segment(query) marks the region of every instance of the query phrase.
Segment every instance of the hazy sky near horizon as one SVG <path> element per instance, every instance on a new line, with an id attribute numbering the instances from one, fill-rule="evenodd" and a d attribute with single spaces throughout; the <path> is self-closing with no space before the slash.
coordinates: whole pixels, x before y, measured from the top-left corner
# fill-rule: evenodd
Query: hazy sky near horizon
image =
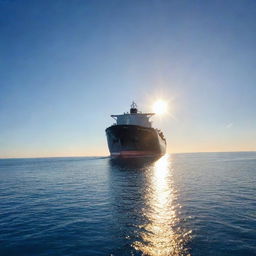
<path id="1" fill-rule="evenodd" d="M 26 1 L 0 0 L 0 158 L 15 157 L 107 155 L 108 151 L 104 129 L 113 123 L 109 115 L 127 112 L 133 99 L 142 111 L 151 111 L 152 104 L 158 97 L 168 101 L 170 114 L 159 118 L 153 118 L 154 126 L 162 129 L 167 139 L 169 152 L 231 151 L 256 150 L 256 0 L 220 1 L 102 1 Z"/>

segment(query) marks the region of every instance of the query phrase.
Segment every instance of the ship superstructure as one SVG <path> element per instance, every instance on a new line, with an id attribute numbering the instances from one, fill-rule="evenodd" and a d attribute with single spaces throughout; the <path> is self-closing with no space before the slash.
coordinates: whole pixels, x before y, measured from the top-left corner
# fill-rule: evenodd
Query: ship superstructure
<path id="1" fill-rule="evenodd" d="M 110 115 L 115 119 L 116 123 L 106 129 L 106 133 L 108 142 L 108 145 L 111 156 L 116 157 L 151 157 L 160 156 L 166 153 L 166 140 L 160 130 L 152 128 L 152 124 L 150 118 L 156 113 L 142 113 L 138 111 L 137 106 L 133 101 L 130 110 L 130 112 L 119 115 Z"/>

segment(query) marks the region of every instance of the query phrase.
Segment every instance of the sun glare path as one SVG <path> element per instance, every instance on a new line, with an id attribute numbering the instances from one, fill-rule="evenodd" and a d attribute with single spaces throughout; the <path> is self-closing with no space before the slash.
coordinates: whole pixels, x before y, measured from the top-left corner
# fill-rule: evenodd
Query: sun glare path
<path id="1" fill-rule="evenodd" d="M 177 213 L 180 208 L 180 206 L 177 201 L 177 192 L 174 187 L 172 173 L 170 166 L 170 159 L 168 155 L 165 155 L 155 163 L 152 174 L 149 178 L 149 189 L 145 199 L 146 199 L 147 205 L 144 210 L 144 215 L 147 220 L 145 224 L 140 226 L 140 239 L 139 239 L 133 243 L 133 247 L 144 255 L 153 256 L 185 256 L 189 255 L 186 247 L 186 243 L 190 238 L 191 231 L 187 231 L 180 227 L 180 223 L 181 221 Z"/>

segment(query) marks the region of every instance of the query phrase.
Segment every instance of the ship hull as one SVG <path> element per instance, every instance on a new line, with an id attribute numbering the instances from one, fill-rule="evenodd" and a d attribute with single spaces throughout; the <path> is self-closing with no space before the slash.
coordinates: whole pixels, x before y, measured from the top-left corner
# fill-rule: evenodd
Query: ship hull
<path id="1" fill-rule="evenodd" d="M 112 157 L 132 157 L 130 158 L 137 157 L 155 157 L 160 156 L 165 154 L 166 150 L 166 141 L 161 136 L 157 130 L 153 128 L 149 128 L 141 126 L 133 125 L 114 125 L 106 129 L 106 132 L 109 150 Z"/>

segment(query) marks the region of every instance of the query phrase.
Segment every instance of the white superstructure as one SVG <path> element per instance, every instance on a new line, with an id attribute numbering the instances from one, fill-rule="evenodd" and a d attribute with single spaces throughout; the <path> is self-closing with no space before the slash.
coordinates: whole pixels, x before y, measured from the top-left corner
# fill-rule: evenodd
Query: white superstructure
<path id="1" fill-rule="evenodd" d="M 152 126 L 150 120 L 148 119 L 156 113 L 138 113 L 137 109 L 137 105 L 133 102 L 131 106 L 130 113 L 125 113 L 121 115 L 111 115 L 116 121 L 116 125 L 136 125 L 151 128 Z"/>

